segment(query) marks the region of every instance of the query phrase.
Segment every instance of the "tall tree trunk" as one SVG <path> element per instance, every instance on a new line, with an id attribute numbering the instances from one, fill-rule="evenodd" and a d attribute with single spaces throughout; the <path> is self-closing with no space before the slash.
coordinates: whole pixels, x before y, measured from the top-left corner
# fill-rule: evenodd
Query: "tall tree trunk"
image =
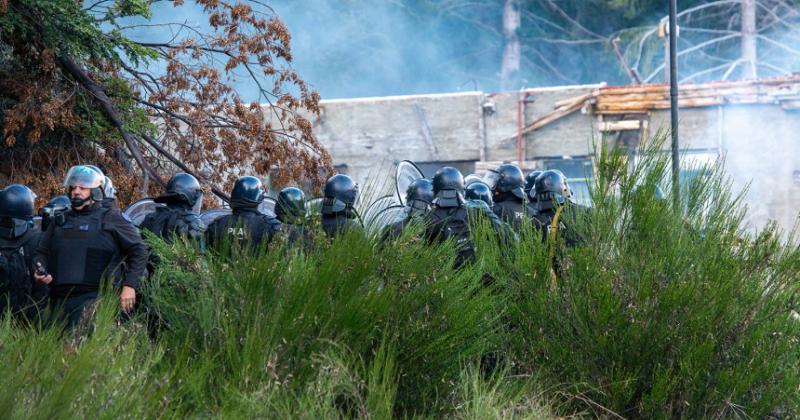
<path id="1" fill-rule="evenodd" d="M 757 55 L 756 20 L 756 0 L 741 0 L 741 22 L 742 60 L 743 78 L 752 79 L 757 77 L 756 65 Z"/>
<path id="2" fill-rule="evenodd" d="M 518 84 L 521 56 L 521 47 L 518 33 L 521 23 L 521 13 L 520 0 L 505 0 L 503 16 L 503 32 L 505 45 L 503 53 L 501 69 L 501 89 L 504 90 L 516 89 Z"/>

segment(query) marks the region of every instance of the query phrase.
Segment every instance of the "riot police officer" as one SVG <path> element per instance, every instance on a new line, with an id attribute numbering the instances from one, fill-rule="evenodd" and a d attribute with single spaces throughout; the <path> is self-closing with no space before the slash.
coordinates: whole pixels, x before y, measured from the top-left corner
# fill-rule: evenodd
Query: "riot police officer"
<path id="1" fill-rule="evenodd" d="M 51 223 L 56 223 L 62 221 L 66 212 L 71 206 L 71 202 L 69 197 L 65 195 L 59 195 L 52 198 L 44 207 L 39 210 L 39 215 L 41 218 L 41 230 L 42 232 L 46 231 Z"/>
<path id="2" fill-rule="evenodd" d="M 535 183 L 536 202 L 535 206 L 536 212 L 534 218 L 542 230 L 545 238 L 557 234 L 562 237 L 568 246 L 576 246 L 582 241 L 575 227 L 579 217 L 585 216 L 587 209 L 571 201 L 572 194 L 566 177 L 558 170 L 547 170 L 538 176 Z"/>
<path id="3" fill-rule="evenodd" d="M 301 189 L 294 187 L 286 187 L 279 192 L 275 207 L 276 217 L 281 224 L 281 231 L 288 246 L 302 245 L 305 249 L 311 246 L 312 241 L 309 233 L 310 231 L 306 225 L 306 202 L 304 193 Z"/>
<path id="4" fill-rule="evenodd" d="M 13 184 L 0 191 L 0 316 L 10 309 L 12 314 L 20 316 L 27 320 L 34 320 L 46 303 L 47 293 L 47 285 L 34 282 L 32 258 L 42 232 L 33 225 L 35 194 L 25 185 Z"/>
<path id="5" fill-rule="evenodd" d="M 504 229 L 498 218 L 490 217 L 491 213 L 482 201 L 483 206 L 473 205 L 468 208 L 464 195 L 464 179 L 460 171 L 452 167 L 443 167 L 436 172 L 432 182 L 434 197 L 432 209 L 429 214 L 425 234 L 429 242 L 442 242 L 450 239 L 454 240 L 457 250 L 455 266 L 457 268 L 475 260 L 475 249 L 471 237 L 471 223 L 472 217 L 486 215 L 497 233 L 502 234 Z"/>
<path id="6" fill-rule="evenodd" d="M 484 177 L 485 183 L 492 189 L 493 193 L 494 205 L 493 210 L 498 217 L 518 231 L 525 219 L 529 218 L 529 215 L 525 199 L 525 194 L 523 190 L 524 184 L 524 180 L 522 172 L 516 165 L 510 164 L 503 164 L 492 170 Z"/>
<path id="7" fill-rule="evenodd" d="M 535 170 L 528 173 L 525 178 L 525 186 L 524 191 L 527 197 L 528 202 L 527 207 L 529 215 L 532 217 L 536 214 L 536 197 L 535 182 L 538 177 L 543 171 Z"/>
<path id="8" fill-rule="evenodd" d="M 148 252 L 138 230 L 115 207 L 104 205 L 106 191 L 103 187 L 106 183 L 105 177 L 98 169 L 80 165 L 71 168 L 65 178 L 64 185 L 68 190 L 71 206 L 64 214 L 63 219 L 49 225 L 39 241 L 34 258 L 37 270 L 34 276 L 37 281 L 50 286 L 50 306 L 56 310 L 59 318 L 66 321 L 67 327 L 73 327 L 79 322 L 86 308 L 96 300 L 103 279 L 107 277 L 114 280 L 114 286 L 120 287 L 120 302 L 122 310 L 127 313 L 133 309 L 141 279 L 145 276 Z"/>
<path id="9" fill-rule="evenodd" d="M 466 186 L 465 191 L 465 198 L 468 200 L 475 200 L 484 202 L 491 211 L 494 206 L 493 194 L 489 186 L 481 181 L 475 181 Z"/>
<path id="10" fill-rule="evenodd" d="M 259 206 L 266 197 L 261 181 L 257 178 L 252 176 L 242 176 L 235 182 L 231 195 L 230 205 L 232 209 L 232 214 L 226 215 L 217 219 L 209 225 L 206 232 L 207 242 L 211 245 L 219 246 L 227 241 L 243 246 L 248 246 L 252 250 L 258 250 L 263 246 L 269 243 L 280 229 L 280 222 L 274 217 L 263 213 L 259 210 Z"/>
<path id="11" fill-rule="evenodd" d="M 407 226 L 413 223 L 423 223 L 425 218 L 431 207 L 434 197 L 432 181 L 422 178 L 413 181 L 407 188 L 405 197 L 406 199 L 405 217 L 387 227 L 383 235 L 383 239 L 396 239 L 400 237 Z"/>
<path id="12" fill-rule="evenodd" d="M 204 226 L 198 215 L 199 209 L 202 202 L 202 191 L 199 181 L 193 176 L 186 173 L 178 173 L 171 178 L 166 187 L 166 194 L 152 200 L 163 205 L 156 208 L 154 212 L 147 215 L 139 227 L 152 232 L 163 239 L 170 240 L 173 235 L 177 235 L 181 237 L 198 241 L 202 251 L 204 247 Z"/>
<path id="13" fill-rule="evenodd" d="M 349 176 L 342 174 L 337 174 L 328 179 L 323 190 L 324 195 L 321 213 L 322 213 L 321 220 L 323 231 L 329 237 L 335 237 L 343 232 L 351 230 L 361 230 L 360 225 L 356 220 L 358 216 L 354 208 L 355 202 L 358 196 L 358 187 Z"/>

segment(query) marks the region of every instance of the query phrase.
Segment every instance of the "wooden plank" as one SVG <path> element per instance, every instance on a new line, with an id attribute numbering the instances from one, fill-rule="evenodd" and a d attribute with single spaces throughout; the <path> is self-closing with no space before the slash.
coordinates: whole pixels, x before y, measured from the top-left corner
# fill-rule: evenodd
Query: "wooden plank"
<path id="1" fill-rule="evenodd" d="M 621 131 L 640 130 L 642 127 L 642 120 L 623 120 L 621 121 L 606 121 L 600 122 L 599 127 L 600 132 L 614 132 Z"/>
<path id="2" fill-rule="evenodd" d="M 568 107 L 573 105 L 576 103 L 582 103 L 592 98 L 600 92 L 598 90 L 582 95 L 574 97 L 569 98 L 555 102 L 554 107 L 556 109 L 562 107 Z"/>
<path id="3" fill-rule="evenodd" d="M 576 102 L 575 104 L 560 109 L 550 113 L 536 120 L 522 130 L 522 134 L 524 135 L 543 127 L 568 115 L 569 115 L 583 107 L 583 102 Z"/>

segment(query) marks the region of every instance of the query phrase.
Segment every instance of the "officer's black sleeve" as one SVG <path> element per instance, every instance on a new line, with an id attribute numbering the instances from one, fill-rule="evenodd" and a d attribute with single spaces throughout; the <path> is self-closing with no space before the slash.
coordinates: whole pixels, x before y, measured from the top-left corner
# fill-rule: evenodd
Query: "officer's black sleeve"
<path id="1" fill-rule="evenodd" d="M 49 243 L 52 235 L 55 223 L 50 223 L 47 230 L 42 233 L 39 237 L 38 243 L 35 246 L 35 251 L 32 260 L 34 270 L 38 262 L 44 267 L 47 268 L 50 255 Z"/>
<path id="2" fill-rule="evenodd" d="M 138 290 L 140 284 L 140 280 L 146 275 L 146 270 L 149 254 L 148 249 L 144 242 L 138 229 L 130 222 L 123 218 L 120 212 L 111 210 L 106 216 L 104 223 L 107 229 L 111 230 L 115 236 L 126 264 L 126 270 L 122 284 Z"/>
<path id="3" fill-rule="evenodd" d="M 499 215 L 493 211 L 487 211 L 485 212 L 491 223 L 493 228 L 498 235 L 505 244 L 510 244 L 510 243 L 518 241 L 519 238 L 510 225 L 501 219 Z"/>

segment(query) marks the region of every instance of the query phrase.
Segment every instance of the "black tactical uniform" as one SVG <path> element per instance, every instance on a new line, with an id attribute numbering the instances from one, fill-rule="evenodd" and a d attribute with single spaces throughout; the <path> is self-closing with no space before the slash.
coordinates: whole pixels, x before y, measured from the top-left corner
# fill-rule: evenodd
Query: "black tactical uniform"
<path id="1" fill-rule="evenodd" d="M 232 191 L 230 204 L 232 209 L 232 214 L 221 217 L 210 224 L 207 229 L 206 234 L 208 245 L 219 246 L 226 242 L 243 247 L 247 246 L 251 250 L 256 251 L 267 245 L 280 230 L 280 223 L 276 218 L 260 212 L 257 206 L 266 198 L 261 181 L 257 178 L 250 176 L 243 176 L 237 180 Z"/>
<path id="2" fill-rule="evenodd" d="M 429 242 L 442 242 L 451 239 L 455 242 L 457 249 L 457 256 L 454 266 L 458 268 L 473 261 L 475 257 L 475 248 L 471 238 L 471 222 L 477 211 L 486 216 L 497 233 L 502 235 L 504 230 L 499 219 L 489 216 L 488 206 L 473 205 L 468 207 L 463 195 L 464 189 L 464 182 L 462 174 L 456 169 L 451 167 L 443 167 L 437 171 L 433 178 L 433 188 L 434 194 L 433 207 L 429 214 L 425 235 Z"/>
<path id="3" fill-rule="evenodd" d="M 382 236 L 383 240 L 393 240 L 399 238 L 408 226 L 414 223 L 424 224 L 426 216 L 430 210 L 432 202 L 434 198 L 432 181 L 423 178 L 413 181 L 406 190 L 406 216 L 402 219 L 388 226 Z"/>
<path id="4" fill-rule="evenodd" d="M 358 194 L 358 187 L 348 175 L 338 174 L 330 178 L 326 183 L 324 189 L 324 195 L 321 220 L 323 230 L 327 237 L 333 238 L 346 231 L 357 230 L 361 230 L 361 226 L 356 219 L 357 215 L 354 207 Z"/>
<path id="5" fill-rule="evenodd" d="M 281 224 L 280 233 L 282 238 L 290 248 L 299 246 L 307 250 L 312 246 L 313 242 L 309 227 L 307 226 L 305 196 L 301 189 L 294 187 L 286 187 L 279 192 L 275 208 L 276 217 Z"/>
<path id="6" fill-rule="evenodd" d="M 174 234 L 184 238 L 195 240 L 199 243 L 201 250 L 204 250 L 204 235 L 205 227 L 198 214 L 199 208 L 202 201 L 202 190 L 198 181 L 194 176 L 184 173 L 179 173 L 172 177 L 168 183 L 166 195 L 155 198 L 154 202 L 162 204 L 152 213 L 146 216 L 140 227 L 152 232 L 161 238 L 169 241 Z"/>
<path id="7" fill-rule="evenodd" d="M 484 179 L 494 193 L 494 205 L 493 210 L 498 217 L 518 231 L 525 220 L 530 218 L 530 216 L 525 198 L 523 174 L 519 168 L 512 164 L 503 164 L 494 170 L 489 172 Z"/>
<path id="8" fill-rule="evenodd" d="M 50 303 L 52 308 L 60 309 L 69 327 L 75 326 L 80 320 L 86 307 L 96 300 L 103 278 L 113 279 L 115 286 L 128 286 L 138 291 L 141 279 L 145 276 L 148 252 L 137 228 L 124 218 L 117 208 L 104 205 L 103 176 L 97 177 L 89 167 L 80 166 L 71 168 L 64 185 L 71 188 L 77 186 L 93 189 L 89 200 L 72 199 L 72 208 L 65 213 L 62 221 L 51 224 L 42 236 L 34 257 L 34 262 L 41 265 L 53 278 L 50 288 Z M 90 200 L 91 204 L 80 210 L 75 209 Z"/>
<path id="9" fill-rule="evenodd" d="M 34 251 L 41 235 L 41 231 L 35 228 L 33 222 L 33 213 L 35 196 L 31 190 L 22 185 L 14 184 L 0 191 L 0 316 L 8 310 L 17 317 L 33 322 L 45 305 L 48 291 L 47 286 L 34 281 L 32 273 Z"/>

